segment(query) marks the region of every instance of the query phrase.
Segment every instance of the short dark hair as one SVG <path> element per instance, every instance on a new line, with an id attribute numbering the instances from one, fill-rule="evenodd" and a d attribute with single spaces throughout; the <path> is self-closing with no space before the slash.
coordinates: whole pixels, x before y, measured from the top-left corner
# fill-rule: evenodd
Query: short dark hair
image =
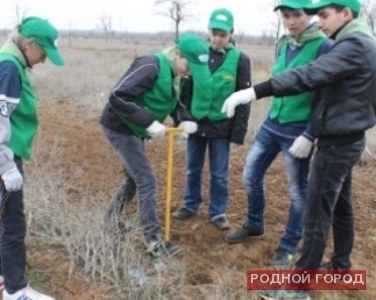
<path id="1" fill-rule="evenodd" d="M 342 5 L 336 4 L 332 4 L 326 7 L 334 8 L 336 12 L 340 12 L 347 7 Z M 353 11 L 355 10 L 350 9 L 352 13 L 353 17 L 353 18 L 357 18 L 359 16 L 358 12 Z"/>

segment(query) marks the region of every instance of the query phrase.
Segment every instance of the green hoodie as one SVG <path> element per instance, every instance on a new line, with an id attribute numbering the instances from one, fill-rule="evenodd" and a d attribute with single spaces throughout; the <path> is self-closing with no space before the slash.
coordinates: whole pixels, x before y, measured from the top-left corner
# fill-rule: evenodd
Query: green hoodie
<path id="1" fill-rule="evenodd" d="M 369 36 L 375 38 L 374 34 L 371 29 L 364 20 L 360 19 L 361 18 L 357 18 L 347 23 L 349 24 L 345 25 L 343 29 L 339 32 L 335 38 L 335 42 L 341 40 L 354 33 L 362 33 Z"/>
<path id="2" fill-rule="evenodd" d="M 10 116 L 11 130 L 11 137 L 9 142 L 9 146 L 12 150 L 14 154 L 25 159 L 30 159 L 32 152 L 32 143 L 36 134 L 38 126 L 38 122 L 35 93 L 28 77 L 31 75 L 31 70 L 28 66 L 25 58 L 21 51 L 13 42 L 9 41 L 3 45 L 3 46 L 0 50 L 0 61 L 12 61 L 17 67 L 22 83 L 22 89 L 21 98 L 19 103 Z"/>

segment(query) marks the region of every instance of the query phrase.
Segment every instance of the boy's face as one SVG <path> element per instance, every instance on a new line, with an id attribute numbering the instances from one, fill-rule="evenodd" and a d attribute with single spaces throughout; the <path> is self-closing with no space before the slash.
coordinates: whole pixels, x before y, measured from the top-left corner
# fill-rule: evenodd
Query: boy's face
<path id="1" fill-rule="evenodd" d="M 23 49 L 26 56 L 31 67 L 39 63 L 44 63 L 46 59 L 46 55 L 40 46 L 30 39 L 28 39 Z"/>
<path id="2" fill-rule="evenodd" d="M 222 30 L 216 29 L 213 29 L 209 30 L 209 38 L 211 46 L 214 50 L 220 50 L 226 47 L 227 46 L 232 35 L 232 34 Z"/>
<path id="3" fill-rule="evenodd" d="M 187 59 L 183 58 L 181 55 L 179 50 L 176 50 L 175 55 L 175 59 L 176 71 L 178 76 L 183 76 L 190 75 L 189 66 L 188 68 L 188 63 Z"/>
<path id="4" fill-rule="evenodd" d="M 299 10 L 281 9 L 281 13 L 284 26 L 287 28 L 291 36 L 295 37 L 297 36 L 305 30 L 309 25 L 311 17 L 305 14 L 303 10 Z"/>
<path id="5" fill-rule="evenodd" d="M 327 7 L 318 11 L 319 22 L 318 23 L 321 30 L 329 37 L 330 37 L 341 27 L 347 22 L 351 20 L 352 19 L 352 15 L 351 11 L 347 8 L 343 9 L 342 11 L 338 12 L 333 8 L 329 7 Z"/>

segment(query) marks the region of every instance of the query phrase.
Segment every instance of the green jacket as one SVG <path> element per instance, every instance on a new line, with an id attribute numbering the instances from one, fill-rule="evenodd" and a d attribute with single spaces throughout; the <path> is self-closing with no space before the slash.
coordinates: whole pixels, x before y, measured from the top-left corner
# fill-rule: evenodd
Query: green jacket
<path id="1" fill-rule="evenodd" d="M 314 27 L 310 30 L 307 30 L 299 40 L 304 43 L 302 50 L 297 55 L 288 65 L 286 62 L 286 52 L 291 43 L 291 38 L 282 39 L 280 42 L 280 52 L 277 61 L 272 70 L 273 75 L 276 75 L 284 71 L 288 71 L 310 63 L 317 58 L 320 47 L 326 39 L 321 31 Z M 311 115 L 312 97 L 312 92 L 305 92 L 297 95 L 278 97 L 274 97 L 269 115 L 272 120 L 276 120 L 281 124 L 303 121 L 308 121 Z"/>
<path id="2" fill-rule="evenodd" d="M 232 47 L 227 53 L 226 59 L 223 63 L 211 76 L 205 84 L 202 83 L 193 85 L 193 92 L 191 106 L 191 112 L 195 119 L 199 120 L 205 118 L 207 118 L 212 121 L 218 121 L 228 119 L 228 118 L 225 114 L 221 113 L 221 109 L 226 99 L 235 91 L 236 85 L 236 79 L 237 69 L 240 53 L 239 49 Z M 199 87 L 203 87 L 200 90 Z"/>
<path id="3" fill-rule="evenodd" d="M 162 123 L 168 115 L 172 113 L 176 107 L 178 102 L 178 95 L 172 91 L 175 84 L 171 75 L 172 70 L 169 63 L 167 56 L 161 53 L 155 54 L 158 59 L 160 68 L 158 76 L 152 89 L 149 90 L 142 95 L 137 100 L 137 104 L 142 107 L 148 108 L 155 119 Z M 145 128 L 139 126 L 123 117 L 121 112 L 117 110 L 112 106 L 114 112 L 134 133 L 136 135 L 141 138 L 150 138 Z"/>
<path id="4" fill-rule="evenodd" d="M 9 142 L 9 146 L 12 150 L 14 154 L 25 159 L 30 159 L 32 152 L 32 144 L 38 128 L 38 120 L 35 94 L 30 82 L 29 77 L 31 73 L 31 69 L 27 65 L 25 58 L 18 47 L 12 42 L 7 42 L 0 50 L 0 61 L 8 60 L 13 62 L 17 66 L 22 84 L 22 90 L 20 102 L 16 108 L 15 108 L 10 117 L 11 129 L 11 137 Z"/>

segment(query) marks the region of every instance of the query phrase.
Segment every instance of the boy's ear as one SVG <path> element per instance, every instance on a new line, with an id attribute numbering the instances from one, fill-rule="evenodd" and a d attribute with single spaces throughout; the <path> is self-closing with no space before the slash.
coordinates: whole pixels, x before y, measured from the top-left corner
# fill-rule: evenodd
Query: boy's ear
<path id="1" fill-rule="evenodd" d="M 352 10 L 349 7 L 345 7 L 343 10 L 344 15 L 346 19 L 350 20 L 354 18 Z"/>

